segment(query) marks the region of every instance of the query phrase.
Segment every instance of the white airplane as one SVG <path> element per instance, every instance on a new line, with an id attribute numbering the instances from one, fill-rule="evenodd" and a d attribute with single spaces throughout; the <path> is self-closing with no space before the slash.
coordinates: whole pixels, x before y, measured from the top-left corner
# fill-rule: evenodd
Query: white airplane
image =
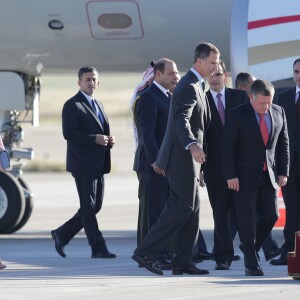
<path id="1" fill-rule="evenodd" d="M 167 0 L 39 0 L 2 0 L 0 6 L 0 132 L 12 161 L 12 169 L 5 173 L 0 172 L 0 233 L 11 233 L 25 225 L 30 216 L 33 205 L 30 189 L 22 177 L 22 159 L 33 159 L 33 150 L 29 148 L 22 148 L 23 132 L 21 125 L 24 120 L 38 126 L 38 108 L 41 74 L 76 71 L 83 65 L 92 65 L 103 72 L 108 71 L 135 71 L 142 72 L 151 60 L 161 57 L 171 58 L 177 63 L 179 70 L 186 71 L 192 64 L 194 47 L 201 41 L 207 41 L 216 45 L 221 51 L 221 57 L 231 72 L 233 78 L 241 71 L 251 71 L 256 77 L 271 80 L 278 87 L 292 76 L 292 63 L 300 54 L 300 1 L 290 0 L 281 1 L 277 0 L 190 0 L 181 1 Z"/>

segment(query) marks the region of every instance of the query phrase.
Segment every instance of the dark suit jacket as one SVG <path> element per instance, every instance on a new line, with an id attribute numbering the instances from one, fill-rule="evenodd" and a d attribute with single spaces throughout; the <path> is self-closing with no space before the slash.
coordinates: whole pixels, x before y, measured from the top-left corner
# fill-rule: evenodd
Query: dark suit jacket
<path id="1" fill-rule="evenodd" d="M 294 162 L 295 158 L 295 154 L 297 153 L 299 159 L 300 157 L 300 127 L 298 126 L 296 114 L 295 107 L 296 87 L 283 93 L 279 94 L 278 100 L 278 104 L 283 107 L 286 115 L 288 129 L 288 133 L 290 142 L 290 166 L 292 166 Z"/>
<path id="2" fill-rule="evenodd" d="M 192 71 L 188 71 L 181 79 L 177 85 L 173 94 L 169 113 L 167 129 L 157 160 L 157 165 L 163 169 L 170 173 L 199 177 L 200 169 L 200 164 L 196 163 L 192 157 L 190 151 L 184 148 L 195 141 L 200 147 L 204 147 L 204 133 L 208 126 L 210 121 L 210 112 L 208 103 L 197 77 L 195 75 Z"/>
<path id="3" fill-rule="evenodd" d="M 257 184 L 262 172 L 264 162 L 266 159 L 270 179 L 274 189 L 278 189 L 277 180 L 278 175 L 288 176 L 289 172 L 289 144 L 286 119 L 284 111 L 282 108 L 274 104 L 271 105 L 270 112 L 272 126 L 267 146 L 265 147 L 261 134 L 258 122 L 256 118 L 255 113 L 250 102 L 249 102 L 231 110 L 228 120 L 225 125 L 222 146 L 222 155 L 223 163 L 226 179 L 239 178 L 240 185 L 240 189 L 246 190 L 253 189 Z"/>
<path id="4" fill-rule="evenodd" d="M 204 167 L 204 174 L 206 182 L 220 181 L 224 181 L 225 178 L 222 164 L 221 153 L 221 141 L 224 127 L 221 121 L 221 119 L 212 95 L 210 91 L 206 92 L 211 111 L 211 121 L 206 133 L 207 157 Z M 225 88 L 225 122 L 227 121 L 228 115 L 230 110 L 235 107 L 249 101 L 246 92 L 237 89 Z"/>
<path id="5" fill-rule="evenodd" d="M 153 171 L 151 165 L 155 162 L 166 130 L 170 104 L 170 100 L 154 83 L 143 92 L 137 100 L 135 105 L 134 116 L 139 140 L 135 155 L 134 170 L 139 171 Z"/>
<path id="6" fill-rule="evenodd" d="M 67 140 L 67 171 L 75 174 L 79 172 L 89 172 L 97 177 L 105 173 L 109 173 L 111 165 L 110 162 L 110 147 L 101 146 L 95 143 L 95 138 L 96 134 L 101 134 L 110 135 L 108 120 L 101 103 L 97 102 L 98 106 L 104 117 L 104 122 L 103 127 L 101 124 L 85 96 L 80 91 L 64 104 L 62 112 L 62 126 L 64 138 Z"/>

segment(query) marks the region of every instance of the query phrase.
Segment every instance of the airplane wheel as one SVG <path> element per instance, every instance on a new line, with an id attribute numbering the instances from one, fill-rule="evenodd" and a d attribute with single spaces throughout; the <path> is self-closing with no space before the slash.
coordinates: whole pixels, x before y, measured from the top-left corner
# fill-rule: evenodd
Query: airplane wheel
<path id="1" fill-rule="evenodd" d="M 19 223 L 23 217 L 25 210 L 25 199 L 23 189 L 20 184 L 14 176 L 8 173 L 0 172 L 0 234 L 8 233 L 11 229 Z"/>
<path id="2" fill-rule="evenodd" d="M 23 227 L 26 224 L 30 217 L 33 209 L 33 198 L 29 187 L 22 177 L 19 177 L 18 180 L 23 189 L 25 200 L 25 209 L 24 214 L 22 218 L 19 223 L 18 223 L 11 229 L 6 233 L 12 233 L 17 231 Z"/>

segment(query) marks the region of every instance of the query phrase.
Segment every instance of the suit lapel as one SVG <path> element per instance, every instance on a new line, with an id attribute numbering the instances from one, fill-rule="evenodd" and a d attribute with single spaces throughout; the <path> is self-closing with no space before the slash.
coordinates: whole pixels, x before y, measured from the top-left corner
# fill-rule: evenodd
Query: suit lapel
<path id="1" fill-rule="evenodd" d="M 289 122 L 293 122 L 292 125 L 296 127 L 297 125 L 297 120 L 295 108 L 295 104 L 296 88 L 295 88 L 291 90 L 288 96 L 288 97 L 285 98 L 283 103 L 280 104 L 284 107 L 284 109 L 286 114 L 289 121 Z"/>
<path id="2" fill-rule="evenodd" d="M 189 70 L 187 74 L 191 78 L 190 80 L 192 81 L 196 84 L 197 90 L 201 100 L 204 107 L 206 106 L 205 95 L 204 91 L 203 91 L 200 83 L 196 75 L 190 70 Z"/>
<path id="3" fill-rule="evenodd" d="M 100 111 L 101 112 L 105 122 L 108 124 L 108 119 L 106 114 L 103 108 L 103 105 L 99 101 L 95 99 L 95 101 L 97 104 Z"/>
<path id="4" fill-rule="evenodd" d="M 204 91 L 203 91 L 201 86 L 199 82 L 199 80 L 196 84 L 198 90 L 199 96 L 200 94 L 200 98 L 201 100 L 203 105 L 205 105 L 205 101 L 203 100 L 205 100 L 205 96 Z"/>
<path id="5" fill-rule="evenodd" d="M 247 107 L 248 111 L 247 116 L 248 116 L 249 124 L 251 127 L 255 129 L 255 133 L 258 139 L 263 146 L 265 146 L 264 143 L 260 129 L 260 127 L 256 117 L 256 113 L 253 108 L 250 102 L 248 104 L 247 102 Z"/>
<path id="6" fill-rule="evenodd" d="M 269 111 L 270 115 L 271 122 L 271 126 L 268 142 L 267 144 L 268 146 L 270 142 L 273 138 L 274 130 L 274 126 L 276 123 L 274 119 L 275 116 L 274 113 L 272 105 L 271 106 L 271 107 Z"/>
<path id="7" fill-rule="evenodd" d="M 231 90 L 226 88 L 225 89 L 225 99 L 226 103 L 225 108 L 225 116 L 227 116 L 230 110 L 234 107 L 235 107 L 234 101 Z"/>
<path id="8" fill-rule="evenodd" d="M 211 110 L 212 120 L 213 118 L 219 127 L 223 127 L 222 121 L 221 120 L 220 115 L 215 104 L 215 102 L 212 95 L 210 91 L 208 91 L 207 94 L 207 96 L 209 104 Z"/>
<path id="9" fill-rule="evenodd" d="M 88 110 L 97 122 L 103 131 L 104 131 L 104 129 L 98 117 L 94 111 L 89 104 L 87 100 L 88 99 L 83 98 L 85 99 L 82 102 L 83 106 Z"/>
<path id="10" fill-rule="evenodd" d="M 210 107 L 208 103 L 208 101 L 206 95 L 203 90 L 196 75 L 190 70 L 189 70 L 187 74 L 185 75 L 190 77 L 189 81 L 194 83 L 196 84 L 196 88 L 198 92 L 200 99 L 201 103 L 202 101 L 202 106 L 204 110 L 204 116 L 206 125 L 208 128 L 209 122 L 210 124 L 211 114 Z"/>

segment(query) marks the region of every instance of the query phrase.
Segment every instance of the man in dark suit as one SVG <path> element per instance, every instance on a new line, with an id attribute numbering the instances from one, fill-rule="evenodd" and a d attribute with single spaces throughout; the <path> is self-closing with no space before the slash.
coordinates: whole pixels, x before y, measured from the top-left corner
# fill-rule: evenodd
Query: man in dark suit
<path id="1" fill-rule="evenodd" d="M 148 211 L 147 197 L 145 189 L 145 185 L 144 181 L 145 179 L 144 172 L 137 171 L 137 160 L 135 155 L 133 166 L 133 170 L 136 172 L 138 180 L 138 191 L 139 207 L 138 211 L 137 234 L 137 245 L 139 245 L 144 238 L 148 232 L 149 227 L 148 224 L 148 214 L 147 209 Z M 130 104 L 130 107 L 133 119 L 132 122 L 134 138 L 135 146 L 135 151 L 138 146 L 138 137 L 137 132 L 136 123 L 134 119 L 134 114 L 136 102 L 139 98 L 142 92 L 146 89 L 153 83 L 154 77 L 153 68 L 156 61 L 153 60 L 144 72 L 142 81 L 137 85 L 133 93 Z"/>
<path id="2" fill-rule="evenodd" d="M 245 274 L 249 276 L 259 276 L 263 275 L 259 260 L 258 254 L 263 242 L 272 229 L 277 219 L 277 187 L 286 185 L 289 168 L 289 144 L 285 114 L 282 108 L 272 103 L 274 88 L 270 82 L 261 80 L 255 80 L 251 87 L 250 102 L 232 109 L 226 122 L 223 135 L 222 150 L 223 165 L 229 189 L 234 190 L 234 205 L 237 218 L 238 230 L 244 254 L 245 268 Z M 255 221 L 257 212 L 260 217 L 258 222 Z"/>
<path id="3" fill-rule="evenodd" d="M 282 189 L 284 202 L 286 209 L 286 222 L 283 233 L 285 241 L 282 247 L 282 253 L 280 257 L 271 261 L 271 264 L 276 265 L 287 265 L 287 252 L 294 251 L 295 243 L 295 232 L 300 230 L 300 57 L 293 62 L 293 77 L 296 87 L 289 90 L 279 95 L 278 104 L 283 107 L 286 115 L 290 145 L 290 173 L 287 185 Z"/>
<path id="4" fill-rule="evenodd" d="M 230 110 L 235 107 L 249 101 L 246 92 L 225 87 L 225 82 L 227 75 L 225 63 L 221 61 L 215 73 L 207 78 L 210 90 L 206 93 L 211 111 L 211 122 L 206 134 L 207 154 L 207 159 L 204 165 L 204 179 L 205 183 L 201 181 L 202 186 L 206 185 L 210 202 L 213 210 L 214 224 L 214 254 L 216 263 L 215 270 L 229 270 L 234 254 L 231 230 L 231 223 L 235 222 L 235 215 L 233 211 L 233 191 L 228 189 L 226 180 L 224 175 L 221 158 L 221 140 L 226 119 Z M 235 259 L 239 259 L 236 255 Z"/>
<path id="5" fill-rule="evenodd" d="M 266 262 L 280 255 L 282 251 L 278 246 L 277 242 L 273 239 L 272 235 L 272 231 L 266 238 L 262 245 L 262 249 L 264 253 L 265 258 Z M 253 74 L 246 72 L 241 72 L 237 74 L 235 81 L 235 85 L 237 89 L 244 90 L 248 95 L 250 98 L 250 92 L 252 83 L 256 80 Z M 275 96 L 272 103 L 276 103 L 275 100 Z M 259 219 L 259 215 L 258 214 L 257 219 Z M 234 230 L 237 231 L 237 228 Z M 236 233 L 235 231 L 234 236 Z"/>
<path id="6" fill-rule="evenodd" d="M 158 256 L 169 244 L 173 236 L 175 237 L 175 255 L 173 261 L 172 271 L 173 275 L 189 274 L 194 275 L 208 274 L 207 270 L 198 269 L 193 262 L 193 252 L 199 228 L 199 182 L 200 166 L 205 160 L 205 154 L 203 149 L 204 141 L 204 133 L 210 121 L 210 111 L 204 92 L 201 86 L 204 78 L 211 75 L 216 69 L 219 62 L 219 50 L 210 43 L 201 43 L 196 47 L 193 67 L 183 76 L 175 88 L 169 112 L 167 129 L 156 162 L 153 167 L 156 172 L 167 176 L 170 189 L 170 195 L 159 218 L 141 244 L 135 250 L 132 258 L 153 273 L 163 275 L 161 271 L 152 264 Z"/>
<path id="7" fill-rule="evenodd" d="M 51 231 L 51 235 L 55 242 L 55 247 L 58 253 L 65 258 L 64 247 L 83 227 L 91 247 L 92 258 L 115 258 L 116 255 L 108 251 L 106 244 L 101 232 L 98 228 L 96 215 L 100 210 L 103 202 L 104 180 L 104 174 L 109 173 L 111 168 L 110 155 L 110 149 L 115 143 L 115 137 L 110 135 L 110 130 L 108 120 L 103 108 L 102 104 L 94 99 L 94 91 L 99 86 L 98 73 L 94 67 L 84 67 L 79 70 L 78 74 L 80 91 L 65 103 L 62 112 L 62 125 L 64 138 L 67 140 L 67 171 L 70 171 L 75 180 L 80 202 L 80 209 L 71 219 L 55 230 Z"/>
<path id="8" fill-rule="evenodd" d="M 135 155 L 135 170 L 141 174 L 145 189 L 147 208 L 148 229 L 150 229 L 157 220 L 162 210 L 169 195 L 169 186 L 166 178 L 158 174 L 153 170 L 152 166 L 156 160 L 166 129 L 171 95 L 169 90 L 177 84 L 179 76 L 175 62 L 166 58 L 161 58 L 155 64 L 153 68 L 154 80 L 150 87 L 148 88 L 137 98 L 134 111 L 134 118 L 137 129 L 138 145 Z M 168 247 L 162 256 L 155 264 L 161 269 L 169 269 L 171 265 L 167 258 Z"/>

